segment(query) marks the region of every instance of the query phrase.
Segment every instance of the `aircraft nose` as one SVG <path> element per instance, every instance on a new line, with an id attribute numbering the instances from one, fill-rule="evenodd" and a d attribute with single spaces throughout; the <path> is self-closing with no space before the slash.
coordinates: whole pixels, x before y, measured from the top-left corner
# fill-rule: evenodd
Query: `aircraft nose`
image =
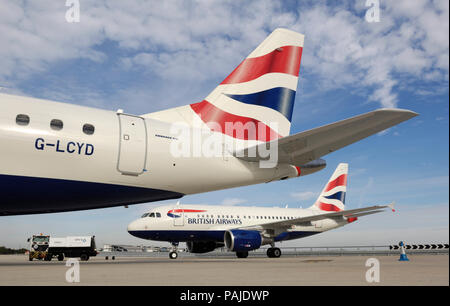
<path id="1" fill-rule="evenodd" d="M 136 220 L 132 222 L 128 225 L 127 230 L 131 235 L 135 235 L 133 233 L 137 231 L 142 230 L 142 228 L 141 228 L 139 220 Z"/>
<path id="2" fill-rule="evenodd" d="M 129 234 L 138 238 L 147 239 L 147 230 L 148 228 L 146 223 L 141 219 L 139 219 L 132 222 L 128 225 L 127 230 L 129 233 Z"/>

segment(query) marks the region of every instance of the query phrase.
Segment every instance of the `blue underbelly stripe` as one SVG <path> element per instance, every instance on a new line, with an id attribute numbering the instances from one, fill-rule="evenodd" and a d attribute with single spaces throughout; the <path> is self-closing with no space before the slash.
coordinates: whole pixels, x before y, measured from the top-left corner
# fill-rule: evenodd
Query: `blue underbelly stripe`
<path id="1" fill-rule="evenodd" d="M 224 242 L 224 237 L 225 231 L 221 230 L 137 230 L 135 231 L 129 231 L 130 234 L 136 237 L 144 239 L 160 241 L 176 242 L 197 241 L 209 241 Z M 275 237 L 275 241 L 298 239 L 320 233 L 321 232 L 305 231 L 299 231 L 295 232 L 285 232 Z"/>
<path id="2" fill-rule="evenodd" d="M 170 191 L 155 189 L 120 185 L 59 179 L 5 175 L 0 175 L 0 215 L 13 215 L 43 213 L 58 212 L 110 207 L 179 198 L 185 194 Z"/>

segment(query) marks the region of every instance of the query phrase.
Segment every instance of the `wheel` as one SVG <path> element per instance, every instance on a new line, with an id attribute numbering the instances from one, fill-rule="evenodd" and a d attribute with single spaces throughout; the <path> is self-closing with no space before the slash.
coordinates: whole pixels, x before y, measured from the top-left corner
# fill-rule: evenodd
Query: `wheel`
<path id="1" fill-rule="evenodd" d="M 281 256 L 281 250 L 278 248 L 274 248 L 272 252 L 273 253 L 273 257 L 278 258 Z"/>
<path id="2" fill-rule="evenodd" d="M 80 259 L 83 261 L 87 261 L 89 258 L 90 257 L 86 254 L 81 254 Z"/>
<path id="3" fill-rule="evenodd" d="M 173 252 L 175 251 L 169 253 L 169 258 L 172 259 L 176 259 L 178 256 L 177 252 Z"/>
<path id="4" fill-rule="evenodd" d="M 267 251 L 267 256 L 270 258 L 279 258 L 281 255 L 281 250 L 278 248 L 269 248 Z"/>
<path id="5" fill-rule="evenodd" d="M 33 259 L 30 255 L 29 257 L 29 261 L 32 261 Z"/>
<path id="6" fill-rule="evenodd" d="M 52 255 L 51 254 L 47 254 L 46 256 L 45 254 L 44 260 L 47 261 L 51 261 L 52 259 Z"/>
<path id="7" fill-rule="evenodd" d="M 236 256 L 239 258 L 247 258 L 248 256 L 248 252 L 246 251 L 242 251 L 244 252 L 236 252 Z"/>
<path id="8" fill-rule="evenodd" d="M 59 254 L 57 258 L 59 262 L 60 261 L 63 261 L 64 259 L 64 255 L 63 254 Z"/>

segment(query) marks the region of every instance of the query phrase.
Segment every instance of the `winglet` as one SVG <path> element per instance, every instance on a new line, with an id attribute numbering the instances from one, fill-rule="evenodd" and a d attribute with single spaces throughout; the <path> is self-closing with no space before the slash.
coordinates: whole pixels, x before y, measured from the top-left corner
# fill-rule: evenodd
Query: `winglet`
<path id="1" fill-rule="evenodd" d="M 392 204 L 386 205 L 393 211 L 391 212 L 396 212 L 395 207 L 394 209 L 395 203 L 395 201 L 391 203 Z"/>

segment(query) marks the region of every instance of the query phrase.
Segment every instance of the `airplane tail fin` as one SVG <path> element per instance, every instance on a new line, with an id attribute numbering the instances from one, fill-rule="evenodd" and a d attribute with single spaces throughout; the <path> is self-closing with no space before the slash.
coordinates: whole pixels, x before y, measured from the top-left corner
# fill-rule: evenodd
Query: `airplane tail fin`
<path id="1" fill-rule="evenodd" d="M 304 35 L 285 29 L 276 29 L 215 88 L 203 101 L 185 106 L 145 115 L 162 121 L 175 122 L 183 121 L 192 126 L 194 122 L 200 118 L 202 127 L 224 134 L 234 139 L 262 141 L 268 141 L 289 135 L 295 96 L 297 88 L 300 64 L 304 40 Z M 247 130 L 243 133 L 235 132 L 239 126 Z"/>
<path id="2" fill-rule="evenodd" d="M 348 167 L 348 163 L 340 163 L 331 177 L 325 186 L 318 198 L 314 204 L 311 208 L 312 209 L 330 212 L 331 211 L 340 211 L 344 210 L 345 206 L 345 200 L 347 185 Z"/>

